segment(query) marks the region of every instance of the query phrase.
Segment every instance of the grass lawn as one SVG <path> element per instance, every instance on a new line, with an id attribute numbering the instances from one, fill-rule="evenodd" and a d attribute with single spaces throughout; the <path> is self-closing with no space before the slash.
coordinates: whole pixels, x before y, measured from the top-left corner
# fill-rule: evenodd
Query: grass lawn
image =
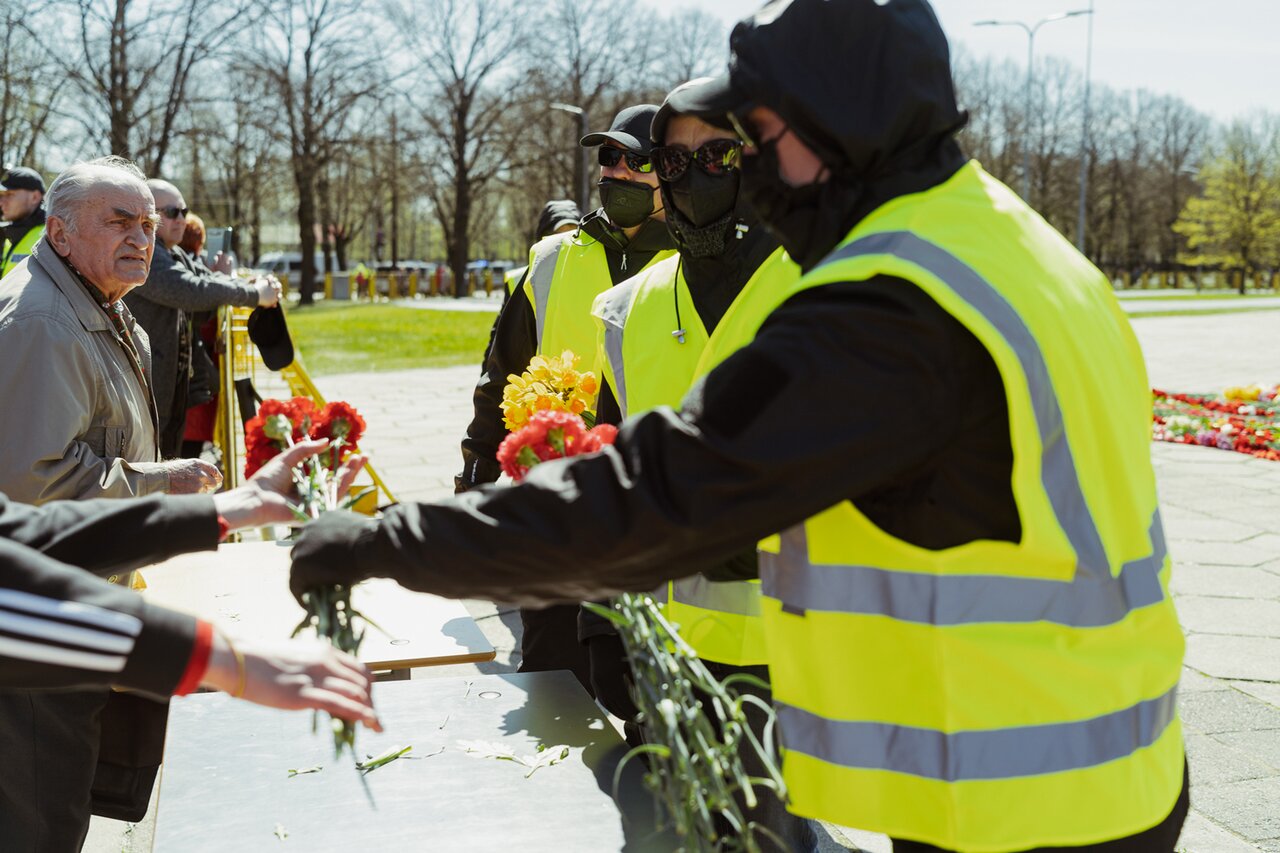
<path id="1" fill-rule="evenodd" d="M 321 303 L 313 306 L 292 308 L 288 312 L 288 322 L 295 345 L 302 354 L 307 369 L 314 376 L 354 372 L 383 371 L 480 363 L 496 315 L 486 312 L 440 311 L 415 309 L 384 304 Z"/>
<path id="2" fill-rule="evenodd" d="M 1176 289 L 1150 290 L 1132 289 L 1115 291 L 1117 298 L 1123 300 L 1151 300 L 1172 299 L 1215 300 L 1262 298 L 1280 296 L 1276 291 L 1251 289 L 1243 295 L 1234 290 L 1202 290 L 1199 294 L 1190 289 Z"/>
<path id="3" fill-rule="evenodd" d="M 1224 307 L 1220 309 L 1194 310 L 1179 310 L 1172 308 L 1155 307 L 1151 310 L 1131 310 L 1125 312 L 1130 319 L 1159 317 L 1182 316 L 1207 316 L 1223 314 L 1248 313 L 1267 311 L 1280 311 L 1280 308 L 1264 306 L 1251 307 L 1243 306 L 1233 307 Z"/>

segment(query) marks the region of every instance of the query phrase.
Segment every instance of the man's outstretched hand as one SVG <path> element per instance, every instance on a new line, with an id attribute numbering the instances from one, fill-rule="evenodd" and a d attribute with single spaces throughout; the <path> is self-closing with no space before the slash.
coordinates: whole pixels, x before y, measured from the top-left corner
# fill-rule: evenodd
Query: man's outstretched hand
<path id="1" fill-rule="evenodd" d="M 326 449 L 329 442 L 322 440 L 303 441 L 266 462 L 254 476 L 240 487 L 214 496 L 218 513 L 232 529 L 291 523 L 296 520 L 289 504 L 298 499 L 290 470 L 303 460 Z M 338 470 L 338 498 L 345 497 L 357 475 L 363 467 L 365 459 L 361 456 L 350 456 Z"/>
<path id="2" fill-rule="evenodd" d="M 360 566 L 361 550 L 368 547 L 376 530 L 377 522 L 365 516 L 345 511 L 332 511 L 324 514 L 303 528 L 292 550 L 291 591 L 300 602 L 304 592 L 315 587 L 333 584 L 352 584 L 370 577 Z"/>

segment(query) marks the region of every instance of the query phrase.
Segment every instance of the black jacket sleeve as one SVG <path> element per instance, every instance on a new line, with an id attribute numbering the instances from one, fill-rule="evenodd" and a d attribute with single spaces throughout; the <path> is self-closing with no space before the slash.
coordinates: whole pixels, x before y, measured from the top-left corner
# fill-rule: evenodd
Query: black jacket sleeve
<path id="1" fill-rule="evenodd" d="M 163 697 L 172 695 L 186 669 L 194 647 L 197 621 L 194 617 L 151 605 L 138 595 L 12 542 L 0 540 L 0 688 L 55 688 L 118 685 Z"/>
<path id="2" fill-rule="evenodd" d="M 679 413 L 662 407 L 625 422 L 615 445 L 598 454 L 540 464 L 521 484 L 508 488 L 482 488 L 441 503 L 398 505 L 360 535 L 353 569 L 366 576 L 391 576 L 410 588 L 455 597 L 493 597 L 525 605 L 596 598 L 619 591 L 648 591 L 664 580 L 704 570 L 840 501 L 872 499 L 904 483 L 933 500 L 922 485 L 935 480 L 940 460 L 951 454 L 967 459 L 978 436 L 993 428 L 1008 449 L 1007 410 L 982 397 L 969 401 L 969 374 L 987 377 L 978 361 L 991 357 L 960 324 L 909 282 L 882 277 L 815 288 L 794 297 L 772 314 L 753 341 L 705 377 L 688 395 Z M 907 409 L 907 400 L 928 401 L 928 412 L 956 412 L 949 428 Z M 925 528 L 937 525 L 937 513 L 912 511 L 905 516 L 922 516 Z M 981 409 L 970 434 L 956 427 Z M 1008 490 L 1008 467 L 1001 475 Z"/>
<path id="3" fill-rule="evenodd" d="M 152 496 L 127 501 L 107 499 L 50 502 L 39 507 L 13 502 L 0 493 L 0 538 L 24 545 L 55 559 L 103 576 L 130 570 L 183 553 L 216 549 L 219 538 L 217 515 L 212 498 L 208 496 Z"/>
<path id="4" fill-rule="evenodd" d="M 474 417 L 461 444 L 464 470 L 455 477 L 455 491 L 462 492 L 478 485 L 495 482 L 501 473 L 496 457 L 498 447 L 507 434 L 502 418 L 500 406 L 508 375 L 525 372 L 536 351 L 536 323 L 533 309 L 521 286 L 507 301 L 500 312 L 493 331 L 490 344 L 473 398 Z"/>
<path id="5" fill-rule="evenodd" d="M 188 311 L 209 311 L 224 305 L 255 307 L 259 304 L 257 289 L 234 278 L 196 265 L 179 248 L 172 251 L 157 243 L 148 277 L 145 286 L 136 289 L 136 296 L 163 306 Z"/>

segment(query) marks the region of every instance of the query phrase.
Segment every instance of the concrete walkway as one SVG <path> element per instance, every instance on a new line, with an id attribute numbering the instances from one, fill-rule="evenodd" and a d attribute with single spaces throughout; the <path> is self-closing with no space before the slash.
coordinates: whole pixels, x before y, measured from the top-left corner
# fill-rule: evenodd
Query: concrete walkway
<path id="1" fill-rule="evenodd" d="M 1194 853 L 1233 853 L 1256 850 L 1280 853 L 1280 465 L 1208 448 L 1153 444 L 1165 525 L 1174 562 L 1173 592 L 1188 639 L 1180 702 L 1191 764 L 1193 811 L 1178 849 Z M 478 368 L 460 368 L 322 377 L 317 384 L 330 399 L 344 399 L 359 407 L 370 425 L 364 445 L 400 500 L 428 500 L 449 495 L 460 461 L 457 446 L 471 415 L 470 396 Z M 1152 384 L 1168 390 L 1209 391 L 1252 382 L 1280 382 L 1280 314 L 1265 313 L 1140 319 L 1133 322 L 1143 345 Z M 514 613 L 483 601 L 467 605 L 500 653 L 485 671 L 508 671 L 518 663 L 519 622 Z M 833 828 L 824 850 L 846 848 L 888 853 L 885 837 Z M 111 847 L 101 826 L 94 830 L 104 843 L 89 850 L 147 849 L 122 845 L 117 823 Z M 457 667 L 415 670 L 415 678 L 454 675 Z"/>

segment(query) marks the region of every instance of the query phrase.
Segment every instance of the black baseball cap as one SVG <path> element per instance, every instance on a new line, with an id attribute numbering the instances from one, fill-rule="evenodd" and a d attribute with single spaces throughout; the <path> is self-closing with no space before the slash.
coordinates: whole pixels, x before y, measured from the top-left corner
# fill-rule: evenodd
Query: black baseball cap
<path id="1" fill-rule="evenodd" d="M 659 109 L 658 105 L 650 104 L 642 104 L 628 107 L 618 113 L 608 131 L 590 133 L 580 140 L 581 147 L 592 147 L 601 145 L 607 140 L 611 140 L 636 153 L 648 155 L 652 147 L 650 139 L 652 122 Z"/>
<path id="2" fill-rule="evenodd" d="M 536 232 L 539 239 L 550 235 L 566 224 L 577 225 L 582 216 L 575 202 L 566 199 L 549 201 L 544 207 L 538 221 Z"/>
<path id="3" fill-rule="evenodd" d="M 247 322 L 248 335 L 256 347 L 269 370 L 278 371 L 290 365 L 294 361 L 295 353 L 283 310 L 278 304 L 271 307 L 258 307 L 253 310 Z"/>
<path id="4" fill-rule="evenodd" d="M 45 186 L 42 177 L 35 170 L 24 167 L 16 166 L 8 168 L 0 178 L 0 191 L 23 190 L 45 191 Z"/>
<path id="5" fill-rule="evenodd" d="M 710 124 L 730 130 L 734 129 L 726 116 L 732 112 L 743 112 L 749 101 L 744 95 L 733 88 L 727 74 L 720 77 L 706 77 L 696 78 L 680 85 L 670 92 L 654 117 L 650 132 L 652 144 L 657 145 L 663 144 L 666 126 L 673 116 L 684 114 L 696 116 Z"/>

